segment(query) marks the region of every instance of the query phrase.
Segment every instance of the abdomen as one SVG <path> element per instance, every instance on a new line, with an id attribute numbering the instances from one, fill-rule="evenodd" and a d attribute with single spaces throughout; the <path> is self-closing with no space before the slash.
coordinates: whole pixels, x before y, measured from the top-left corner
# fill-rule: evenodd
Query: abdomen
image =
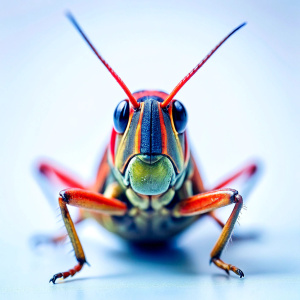
<path id="1" fill-rule="evenodd" d="M 118 235 L 127 240 L 138 242 L 162 242 L 170 239 L 182 231 L 197 219 L 194 217 L 177 218 L 171 215 L 170 211 L 165 208 L 158 211 L 146 211 L 136 210 L 135 212 L 133 207 L 126 216 L 110 216 L 101 214 L 96 217 L 97 221 L 108 230 Z"/>

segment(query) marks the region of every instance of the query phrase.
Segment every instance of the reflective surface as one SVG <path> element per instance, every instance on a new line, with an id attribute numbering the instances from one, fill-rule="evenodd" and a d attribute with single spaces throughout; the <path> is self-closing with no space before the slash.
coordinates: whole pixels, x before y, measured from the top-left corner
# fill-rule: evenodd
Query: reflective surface
<path id="1" fill-rule="evenodd" d="M 300 294 L 300 262 L 298 251 L 300 244 L 295 232 L 291 232 L 278 235 L 271 235 L 267 232 L 261 233 L 239 229 L 238 234 L 246 239 L 234 240 L 229 246 L 223 257 L 226 261 L 234 263 L 244 271 L 245 275 L 244 280 L 233 274 L 229 276 L 209 263 L 209 253 L 219 233 L 219 229 L 206 219 L 195 225 L 187 232 L 170 248 L 151 250 L 142 250 L 130 247 L 103 229 L 95 229 L 91 221 L 80 227 L 79 232 L 89 262 L 92 267 L 85 266 L 82 271 L 73 278 L 64 281 L 58 280 L 56 286 L 47 283 L 53 273 L 66 269 L 75 263 L 73 256 L 66 254 L 72 245 L 57 248 L 42 246 L 31 252 L 27 244 L 21 244 L 9 250 L 1 245 L 5 259 L 2 265 L 6 271 L 1 273 L 1 282 L 0 295 L 7 299 L 34 299 L 42 296 L 44 300 L 67 295 L 76 299 L 90 299 L 96 297 L 114 299 L 122 297 L 133 299 L 150 299 L 154 297 L 179 299 L 197 296 L 206 299 L 227 299 L 238 296 L 244 299 L 263 298 L 279 299 L 284 296 L 290 299 L 297 299 Z"/>

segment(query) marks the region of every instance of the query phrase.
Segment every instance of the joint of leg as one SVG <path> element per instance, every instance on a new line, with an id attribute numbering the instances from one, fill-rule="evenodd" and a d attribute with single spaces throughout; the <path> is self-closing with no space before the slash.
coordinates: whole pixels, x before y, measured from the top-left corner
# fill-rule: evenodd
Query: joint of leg
<path id="1" fill-rule="evenodd" d="M 220 260 L 220 253 L 218 253 L 214 256 L 211 256 L 209 263 L 210 265 L 213 261 L 214 263 L 214 260 Z"/>
<path id="2" fill-rule="evenodd" d="M 45 174 L 46 173 L 48 168 L 47 167 L 44 163 L 41 163 L 38 167 L 40 173 Z"/>
<path id="3" fill-rule="evenodd" d="M 243 203 L 243 199 L 241 195 L 237 194 L 238 195 L 235 195 L 234 203 Z"/>
<path id="4" fill-rule="evenodd" d="M 81 258 L 77 258 L 78 263 L 82 266 L 86 263 L 88 266 L 89 264 L 84 257 L 83 259 Z"/>
<path id="5" fill-rule="evenodd" d="M 232 193 L 230 197 L 230 202 L 232 203 L 236 203 L 236 196 L 238 195 L 238 191 L 233 189 L 226 189 L 228 190 Z"/>
<path id="6" fill-rule="evenodd" d="M 210 264 L 214 261 L 213 260 L 217 258 L 218 259 L 220 257 L 211 257 L 209 261 L 209 265 Z"/>
<path id="7" fill-rule="evenodd" d="M 66 190 L 62 190 L 59 194 L 61 196 L 62 200 L 68 204 L 69 202 L 70 196 L 67 192 Z"/>
<path id="8" fill-rule="evenodd" d="M 249 171 L 250 175 L 250 176 L 254 174 L 257 170 L 258 168 L 256 164 L 253 164 L 250 169 Z"/>

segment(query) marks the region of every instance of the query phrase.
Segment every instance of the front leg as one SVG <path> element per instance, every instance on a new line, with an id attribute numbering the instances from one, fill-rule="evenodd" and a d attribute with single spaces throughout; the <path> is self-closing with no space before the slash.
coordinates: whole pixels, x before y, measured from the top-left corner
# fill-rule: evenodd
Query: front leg
<path id="1" fill-rule="evenodd" d="M 76 266 L 68 271 L 55 274 L 49 281 L 55 283 L 57 278 L 66 278 L 70 276 L 73 276 L 82 269 L 83 265 L 87 263 L 84 252 L 68 210 L 67 204 L 73 206 L 87 209 L 107 214 L 120 216 L 125 214 L 127 210 L 127 205 L 124 203 L 116 199 L 106 197 L 101 194 L 96 193 L 76 188 L 71 188 L 62 191 L 58 200 L 63 220 L 75 252 L 75 256 L 78 262 Z"/>
<path id="2" fill-rule="evenodd" d="M 243 205 L 243 200 L 236 190 L 230 189 L 220 189 L 222 190 L 217 190 L 195 195 L 184 200 L 175 206 L 174 211 L 174 215 L 178 217 L 198 215 L 206 213 L 218 208 L 226 206 L 231 204 L 235 204 L 234 208 L 229 218 L 224 226 L 220 236 L 215 245 L 211 253 L 211 260 L 215 265 L 229 273 L 231 270 L 241 278 L 244 277 L 244 273 L 241 270 L 234 266 L 223 262 L 220 258 L 221 254 L 230 238 L 235 224 L 238 218 L 239 213 Z"/>

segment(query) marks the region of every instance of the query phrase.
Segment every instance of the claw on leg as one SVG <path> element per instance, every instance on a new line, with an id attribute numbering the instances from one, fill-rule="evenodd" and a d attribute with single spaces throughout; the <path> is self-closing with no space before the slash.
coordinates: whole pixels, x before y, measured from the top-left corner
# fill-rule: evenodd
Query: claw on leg
<path id="1" fill-rule="evenodd" d="M 54 285 L 58 278 L 62 278 L 64 279 L 70 276 L 73 276 L 82 269 L 84 263 L 78 263 L 74 268 L 69 270 L 70 271 L 58 273 L 54 275 L 53 276 L 49 281 L 49 284 L 51 281 Z"/>
<path id="2" fill-rule="evenodd" d="M 228 275 L 230 270 L 231 271 L 238 275 L 241 278 L 245 277 L 244 276 L 244 272 L 243 274 L 242 270 L 241 270 L 234 266 L 230 264 L 228 264 L 222 261 L 221 259 L 217 258 L 212 258 L 211 261 L 212 262 L 218 267 L 226 271 L 226 272 Z"/>

